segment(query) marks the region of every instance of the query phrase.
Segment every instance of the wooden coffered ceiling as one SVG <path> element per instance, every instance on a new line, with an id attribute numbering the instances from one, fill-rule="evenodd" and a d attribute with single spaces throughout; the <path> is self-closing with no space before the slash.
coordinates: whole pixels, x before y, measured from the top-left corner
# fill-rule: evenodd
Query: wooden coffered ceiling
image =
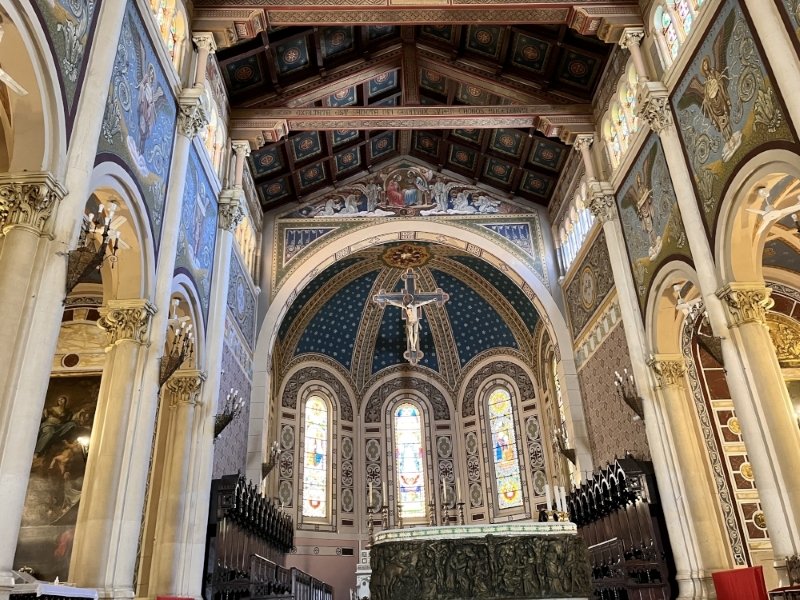
<path id="1" fill-rule="evenodd" d="M 564 25 L 426 24 L 333 25 L 324 27 L 274 27 L 216 53 L 231 102 L 231 134 L 252 141 L 251 167 L 265 210 L 283 205 L 363 172 L 400 155 L 409 155 L 428 162 L 434 169 L 446 169 L 507 194 L 547 206 L 570 148 L 566 144 L 575 134 L 593 131 L 591 101 L 612 47 L 594 36 L 585 36 Z"/>

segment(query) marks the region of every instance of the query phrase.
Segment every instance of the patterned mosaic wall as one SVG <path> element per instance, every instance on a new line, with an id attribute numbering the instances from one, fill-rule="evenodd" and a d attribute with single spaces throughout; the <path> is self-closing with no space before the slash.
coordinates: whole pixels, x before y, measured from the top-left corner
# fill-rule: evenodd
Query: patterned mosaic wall
<path id="1" fill-rule="evenodd" d="M 104 115 L 98 149 L 98 162 L 109 159 L 124 165 L 137 183 L 146 205 L 156 247 L 159 245 L 167 182 L 171 161 L 176 119 L 176 105 L 168 82 L 149 38 L 136 2 L 128 2 L 125 13 Z"/>
<path id="2" fill-rule="evenodd" d="M 778 5 L 784 13 L 785 19 L 788 22 L 789 30 L 800 43 L 800 0 L 776 0 Z"/>
<path id="3" fill-rule="evenodd" d="M 206 324 L 208 323 L 208 313 L 217 227 L 217 203 L 216 196 L 204 170 L 196 150 L 193 145 L 190 155 L 186 176 L 175 270 L 189 275 L 196 285 Z"/>
<path id="4" fill-rule="evenodd" d="M 678 257 L 690 262 L 691 256 L 683 224 L 661 144 L 657 136 L 651 133 L 643 145 L 639 155 L 617 193 L 617 201 L 623 232 L 637 290 L 640 307 L 643 311 L 651 283 L 660 266 L 669 260 Z"/>
<path id="5" fill-rule="evenodd" d="M 578 373 L 583 399 L 584 410 L 592 455 L 596 464 L 604 464 L 624 455 L 627 450 L 637 458 L 650 461 L 650 454 L 643 421 L 632 421 L 634 414 L 617 396 L 614 381 L 614 371 L 632 370 L 623 326 L 620 322 L 582 367 Z"/>
<path id="6" fill-rule="evenodd" d="M 245 404 L 239 417 L 231 422 L 215 442 L 214 451 L 213 478 L 245 471 L 249 422 L 249 414 L 252 376 L 252 359 L 249 348 L 245 345 L 234 324 L 229 311 L 226 320 L 225 337 L 220 385 L 220 405 L 222 405 L 231 390 L 238 390 L 240 398 L 244 398 Z"/>
<path id="7" fill-rule="evenodd" d="M 52 48 L 65 102 L 67 118 L 67 131 L 68 137 L 71 130 L 88 56 L 86 49 L 90 47 L 99 12 L 100 0 L 36 0 L 32 3 L 36 9 Z"/>
<path id="8" fill-rule="evenodd" d="M 256 322 L 256 296 L 250 284 L 251 280 L 237 252 L 233 251 L 231 257 L 227 303 L 229 312 L 251 351 L 255 349 Z"/>
<path id="9" fill-rule="evenodd" d="M 740 162 L 758 147 L 782 141 L 794 142 L 796 138 L 790 126 L 776 87 L 764 65 L 763 57 L 737 0 L 726 0 L 713 25 L 707 30 L 704 41 L 673 94 L 672 103 L 676 113 L 678 130 L 682 138 L 708 233 L 712 237 L 720 201 L 727 184 Z M 795 17 L 798 2 L 793 0 Z"/>
<path id="10" fill-rule="evenodd" d="M 584 328 L 594 315 L 614 285 L 613 275 L 610 263 L 605 235 L 602 230 L 591 244 L 591 248 L 582 262 L 574 271 L 573 277 L 565 289 L 566 302 L 573 339 L 577 339 Z"/>

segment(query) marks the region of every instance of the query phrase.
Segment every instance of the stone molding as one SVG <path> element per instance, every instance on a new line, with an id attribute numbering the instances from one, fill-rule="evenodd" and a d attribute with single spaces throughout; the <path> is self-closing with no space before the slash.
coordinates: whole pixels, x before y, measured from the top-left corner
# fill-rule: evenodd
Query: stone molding
<path id="1" fill-rule="evenodd" d="M 206 374 L 198 370 L 187 370 L 178 370 L 167 382 L 166 386 L 171 394 L 170 403 L 170 407 L 173 408 L 183 404 L 191 406 L 195 406 L 200 404 L 200 393 L 202 389 L 202 385 L 206 378 Z"/>
<path id="2" fill-rule="evenodd" d="M 716 294 L 723 302 L 726 307 L 729 326 L 738 326 L 749 323 L 758 323 L 766 325 L 766 313 L 774 304 L 774 300 L 770 297 L 772 290 L 761 283 L 746 283 L 732 282 L 719 289 Z"/>
<path id="3" fill-rule="evenodd" d="M 616 202 L 612 186 L 608 182 L 588 181 L 589 198 L 588 207 L 596 219 L 602 223 L 613 220 L 617 218 L 617 211 Z"/>
<path id="4" fill-rule="evenodd" d="M 655 355 L 648 360 L 648 366 L 650 366 L 658 382 L 659 388 L 676 387 L 683 383 L 686 372 L 685 360 L 680 356 Z"/>
<path id="5" fill-rule="evenodd" d="M 208 122 L 207 117 L 201 103 L 199 95 L 202 91 L 195 88 L 186 88 L 179 99 L 177 122 L 177 127 L 178 133 L 191 140 L 206 126 Z"/>
<path id="6" fill-rule="evenodd" d="M 645 36 L 645 32 L 643 27 L 626 27 L 623 31 L 618 43 L 623 49 L 629 50 L 631 46 L 640 46 L 641 42 Z"/>
<path id="7" fill-rule="evenodd" d="M 668 92 L 663 83 L 659 82 L 643 81 L 640 85 L 638 96 L 637 116 L 642 119 L 650 126 L 651 130 L 660 135 L 663 130 L 673 125 L 673 118 L 669 100 Z"/>
<path id="8" fill-rule="evenodd" d="M 243 219 L 245 215 L 241 205 L 241 190 L 223 190 L 220 196 L 219 212 L 218 219 L 218 228 L 232 232 L 236 229 Z"/>
<path id="9" fill-rule="evenodd" d="M 21 173 L 7 173 L 0 175 L 0 225 L 4 234 L 9 229 L 16 226 L 28 227 L 40 233 L 44 231 L 46 225 L 60 201 L 67 193 L 61 184 L 48 172 L 23 172 Z"/>
<path id="10" fill-rule="evenodd" d="M 109 346 L 113 346 L 119 342 L 130 341 L 141 344 L 146 344 L 148 330 L 152 317 L 158 310 L 148 300 L 138 299 L 132 300 L 112 300 L 104 307 L 100 309 L 101 317 L 98 321 L 98 326 L 105 330 L 109 335 Z"/>

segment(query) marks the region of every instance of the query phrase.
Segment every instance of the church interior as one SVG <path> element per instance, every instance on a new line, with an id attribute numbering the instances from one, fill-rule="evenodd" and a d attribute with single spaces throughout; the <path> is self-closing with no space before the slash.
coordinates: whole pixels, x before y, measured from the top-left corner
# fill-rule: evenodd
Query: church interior
<path id="1" fill-rule="evenodd" d="M 0 470 L 0 599 L 394 600 L 671 599 L 773 600 L 800 597 L 800 0 L 0 0 Z"/>

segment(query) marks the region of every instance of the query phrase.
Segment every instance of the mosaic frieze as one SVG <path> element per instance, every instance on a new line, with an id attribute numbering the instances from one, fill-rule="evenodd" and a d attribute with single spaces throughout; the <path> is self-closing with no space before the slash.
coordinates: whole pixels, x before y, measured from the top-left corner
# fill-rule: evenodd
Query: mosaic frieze
<path id="1" fill-rule="evenodd" d="M 487 379 L 500 375 L 504 375 L 511 378 L 517 386 L 523 400 L 529 400 L 536 397 L 536 390 L 530 377 L 521 367 L 514 363 L 502 360 L 495 360 L 485 365 L 472 376 L 467 384 L 463 397 L 461 412 L 462 418 L 473 417 L 476 413 L 476 404 L 479 390 Z"/>
<path id="2" fill-rule="evenodd" d="M 136 3 L 128 2 L 119 40 L 103 119 L 98 149 L 98 162 L 108 158 L 122 163 L 136 181 L 144 199 L 156 246 L 160 239 L 167 182 L 171 161 L 176 118 L 176 107 L 171 88 L 152 45 Z"/>
<path id="3" fill-rule="evenodd" d="M 247 372 L 237 360 L 235 353 L 225 344 L 222 359 L 222 364 L 220 382 L 220 406 L 224 403 L 227 396 L 231 390 L 238 392 L 238 397 L 243 399 L 245 403 L 241 414 L 228 425 L 214 444 L 214 456 L 213 477 L 217 478 L 239 472 L 244 472 L 246 463 L 251 383 Z M 226 319 L 226 329 L 234 327 L 230 320 Z"/>
<path id="4" fill-rule="evenodd" d="M 418 391 L 428 402 L 432 407 L 434 421 L 450 420 L 450 410 L 446 399 L 440 390 L 429 382 L 417 377 L 409 376 L 401 376 L 384 382 L 370 397 L 364 412 L 364 423 L 380 423 L 382 408 L 386 398 L 398 391 Z"/>
<path id="5" fill-rule="evenodd" d="M 800 43 L 800 0 L 777 0 L 778 4 L 784 12 L 785 18 L 789 24 L 789 28 L 791 32 Z"/>
<path id="6" fill-rule="evenodd" d="M 590 321 L 610 290 L 615 286 L 606 243 L 605 235 L 602 231 L 592 244 L 590 250 L 580 265 L 575 269 L 575 273 L 565 290 L 570 325 L 574 340 L 578 337 L 586 325 Z"/>
<path id="7" fill-rule="evenodd" d="M 332 390 L 342 421 L 353 422 L 353 410 L 350 395 L 339 379 L 327 370 L 316 366 L 309 366 L 297 371 L 285 384 L 281 405 L 287 408 L 296 408 L 299 391 L 307 382 L 320 382 L 325 384 Z"/>
<path id="8" fill-rule="evenodd" d="M 205 319 L 207 323 L 211 289 L 211 284 L 217 227 L 217 199 L 196 150 L 192 147 L 186 175 L 178 243 L 178 248 L 175 265 L 176 272 L 187 273 L 195 283 Z M 243 297 L 242 302 L 245 311 L 247 300 Z M 248 341 L 253 340 L 250 334 Z"/>
<path id="9" fill-rule="evenodd" d="M 704 40 L 675 90 L 671 100 L 676 113 L 678 130 L 684 145 L 707 230 L 711 234 L 714 228 L 719 205 L 729 180 L 736 171 L 738 164 L 760 146 L 779 141 L 794 142 L 795 138 L 776 88 L 765 66 L 761 52 L 738 1 L 726 0 L 714 23 L 707 31 Z"/>
<path id="10" fill-rule="evenodd" d="M 621 223 L 641 309 L 643 310 L 652 281 L 659 268 L 672 258 L 681 258 L 689 262 L 691 257 L 684 227 L 679 210 L 676 196 L 659 139 L 655 134 L 650 134 L 616 196 Z"/>

